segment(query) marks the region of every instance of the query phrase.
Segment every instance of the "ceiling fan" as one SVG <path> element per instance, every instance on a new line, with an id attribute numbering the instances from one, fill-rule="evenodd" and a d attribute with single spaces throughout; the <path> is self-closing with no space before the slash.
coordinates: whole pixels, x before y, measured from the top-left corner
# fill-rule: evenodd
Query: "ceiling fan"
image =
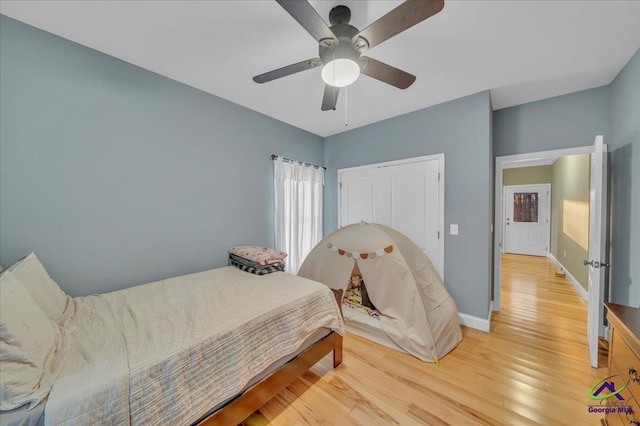
<path id="1" fill-rule="evenodd" d="M 330 28 L 307 0 L 276 0 L 319 44 L 319 58 L 310 59 L 255 76 L 253 80 L 258 83 L 263 83 L 323 65 L 322 78 L 326 82 L 321 111 L 335 110 L 340 87 L 344 87 L 356 81 L 360 73 L 401 89 L 406 89 L 416 80 L 415 76 L 399 69 L 366 56 L 361 56 L 364 52 L 436 14 L 444 8 L 444 0 L 407 0 L 397 7 L 361 31 L 350 25 L 351 11 L 347 6 L 340 5 L 331 9 L 329 16 Z"/>

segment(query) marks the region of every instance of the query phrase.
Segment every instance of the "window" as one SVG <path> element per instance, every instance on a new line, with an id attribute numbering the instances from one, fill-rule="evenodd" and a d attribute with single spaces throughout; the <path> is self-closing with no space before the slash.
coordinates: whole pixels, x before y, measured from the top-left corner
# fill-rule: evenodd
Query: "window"
<path id="1" fill-rule="evenodd" d="M 274 214 L 275 248 L 288 254 L 285 271 L 296 274 L 309 252 L 322 238 L 322 209 L 324 168 L 293 162 L 287 162 L 281 157 L 276 157 L 274 161 Z"/>
<path id="2" fill-rule="evenodd" d="M 513 216 L 513 221 L 516 222 L 538 223 L 538 193 L 534 192 L 529 193 L 514 193 L 513 208 L 514 209 Z"/>

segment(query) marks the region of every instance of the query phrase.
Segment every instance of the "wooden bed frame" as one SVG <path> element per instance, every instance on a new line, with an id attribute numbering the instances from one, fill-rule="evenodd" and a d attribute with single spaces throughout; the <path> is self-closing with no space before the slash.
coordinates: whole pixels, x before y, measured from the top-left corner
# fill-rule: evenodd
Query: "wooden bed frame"
<path id="1" fill-rule="evenodd" d="M 249 388 L 229 403 L 200 422 L 198 426 L 225 425 L 236 425 L 242 422 L 254 412 L 279 393 L 321 359 L 333 350 L 333 368 L 338 367 L 342 362 L 342 345 L 343 337 L 334 331 L 306 349 L 293 359 L 279 368 L 256 384 Z"/>

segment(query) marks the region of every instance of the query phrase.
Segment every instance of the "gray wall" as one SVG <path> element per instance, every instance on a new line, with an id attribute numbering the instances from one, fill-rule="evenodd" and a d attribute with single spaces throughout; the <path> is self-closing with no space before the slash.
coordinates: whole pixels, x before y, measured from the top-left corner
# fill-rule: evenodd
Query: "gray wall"
<path id="1" fill-rule="evenodd" d="M 640 155 L 640 51 L 639 49 L 611 84 L 611 138 L 605 139 L 605 143 L 610 143 L 611 197 L 611 300 L 618 303 L 640 307 Z"/>
<path id="2" fill-rule="evenodd" d="M 592 145 L 596 135 L 605 134 L 605 144 L 609 136 L 609 90 L 608 85 L 592 89 L 499 110 L 494 112 L 494 156 L 499 156 Z"/>
<path id="3" fill-rule="evenodd" d="M 271 153 L 318 164 L 322 162 L 323 144 L 322 138 L 140 68 L 2 16 L 0 22 L 0 263 L 6 266 L 35 250 L 54 279 L 72 296 L 112 290 L 165 277 L 226 265 L 226 250 L 233 244 L 273 245 L 272 168 Z"/>
<path id="4" fill-rule="evenodd" d="M 446 153 L 446 225 L 460 223 L 460 236 L 445 235 L 446 283 L 461 312 L 487 318 L 490 289 L 490 258 L 491 234 L 482 225 L 490 222 L 494 156 L 589 145 L 597 134 L 605 134 L 605 142 L 611 143 L 612 245 L 612 299 L 620 303 L 640 305 L 640 230 L 631 213 L 640 211 L 639 129 L 640 103 L 640 54 L 636 54 L 611 85 L 492 112 L 487 91 L 325 139 L 316 136 L 108 56 L 0 16 L 0 263 L 6 266 L 34 249 L 54 278 L 72 295 L 107 291 L 168 276 L 224 265 L 228 245 L 250 243 L 273 244 L 271 165 L 267 155 L 273 153 L 328 166 L 325 205 L 325 234 L 337 227 L 336 170 L 340 168 L 442 152 Z"/>
<path id="5" fill-rule="evenodd" d="M 325 138 L 324 162 L 327 167 L 325 190 L 324 223 L 325 234 L 337 229 L 337 169 L 438 153 L 445 153 L 445 284 L 461 312 L 482 318 L 488 318 L 489 313 L 490 291 L 491 204 L 491 175 L 488 165 L 492 163 L 490 130 L 491 112 L 489 92 L 482 92 L 477 94 Z M 447 232 L 451 223 L 459 224 L 460 235 L 451 237 Z"/>

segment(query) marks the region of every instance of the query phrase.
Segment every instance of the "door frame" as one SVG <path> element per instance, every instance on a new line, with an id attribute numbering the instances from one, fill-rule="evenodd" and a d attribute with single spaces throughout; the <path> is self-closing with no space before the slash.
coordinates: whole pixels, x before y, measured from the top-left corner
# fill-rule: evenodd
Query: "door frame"
<path id="1" fill-rule="evenodd" d="M 544 187 L 547 192 L 547 207 L 546 211 L 547 215 L 545 242 L 545 257 L 550 253 L 550 230 L 551 226 L 550 222 L 551 202 L 551 192 L 552 188 L 550 183 L 542 183 L 540 184 L 534 184 L 512 185 L 503 186 L 503 199 L 507 200 L 506 199 L 506 188 L 521 188 L 525 189 L 528 187 Z M 503 235 L 506 235 L 506 223 L 504 223 L 502 229 Z M 503 253 L 505 251 L 504 243 L 501 248 Z M 503 208 L 506 208 L 506 204 L 503 204 Z M 504 211 L 503 216 L 504 218 Z"/>
<path id="2" fill-rule="evenodd" d="M 437 160 L 439 169 L 438 195 L 438 216 L 439 214 L 438 229 L 439 234 L 438 243 L 438 249 L 440 254 L 437 268 L 443 281 L 444 281 L 444 260 L 445 256 L 444 245 L 445 234 L 444 230 L 445 198 L 445 153 L 441 153 L 431 155 L 401 159 L 346 168 L 337 169 L 337 204 L 338 228 L 342 228 L 341 217 L 341 190 L 342 174 L 346 172 L 351 172 L 372 169 L 429 161 Z"/>
<path id="3" fill-rule="evenodd" d="M 508 168 L 525 167 L 529 166 L 537 159 L 541 159 L 551 157 L 559 157 L 578 154 L 593 153 L 593 145 L 579 147 L 535 152 L 503 156 L 496 157 L 495 161 L 494 216 L 494 271 L 493 290 L 492 311 L 500 311 L 501 307 L 501 269 L 502 263 L 501 259 L 503 239 L 503 230 L 505 225 L 503 191 L 503 170 Z"/>

